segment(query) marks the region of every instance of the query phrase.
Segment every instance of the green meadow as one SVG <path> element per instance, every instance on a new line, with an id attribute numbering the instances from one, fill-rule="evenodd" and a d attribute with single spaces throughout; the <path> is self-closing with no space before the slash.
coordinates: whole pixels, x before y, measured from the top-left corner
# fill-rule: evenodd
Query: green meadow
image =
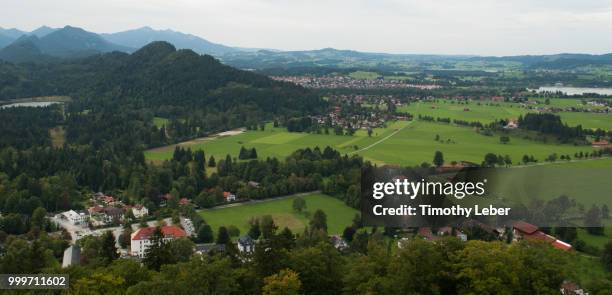
<path id="1" fill-rule="evenodd" d="M 532 155 L 541 162 L 551 153 L 574 155 L 577 151 L 589 152 L 593 149 L 589 146 L 560 145 L 555 143 L 543 143 L 511 135 L 509 144 L 501 144 L 498 135 L 486 136 L 475 132 L 473 128 L 421 121 L 398 121 L 389 123 L 387 128 L 375 129 L 371 138 L 364 130 L 360 130 L 353 136 L 345 136 L 288 132 L 283 128 L 273 128 L 269 123 L 264 131 L 247 131 L 238 135 L 197 140 L 181 143 L 181 146 L 194 150 L 203 149 L 208 157 L 212 155 L 217 159 L 225 158 L 228 153 L 236 158 L 241 147 L 256 148 L 259 158 L 273 157 L 284 158 L 297 149 L 308 147 L 321 147 L 330 146 L 344 153 L 356 153 L 377 164 L 385 164 L 418 165 L 424 162 L 431 162 L 435 151 L 442 151 L 446 162 L 461 161 L 482 162 L 485 154 L 490 152 L 503 155 L 509 155 L 516 164 L 524 154 Z M 171 158 L 175 146 L 169 146 L 145 151 L 147 159 L 158 162 Z M 439 141 L 434 140 L 436 135 L 440 137 Z"/>
<path id="2" fill-rule="evenodd" d="M 355 79 L 371 80 L 379 78 L 380 76 L 379 74 L 375 72 L 363 71 L 357 71 L 350 73 L 349 76 Z"/>
<path id="3" fill-rule="evenodd" d="M 445 118 L 458 119 L 469 121 L 479 121 L 482 123 L 488 123 L 500 119 L 515 119 L 522 115 L 532 111 L 515 103 L 499 102 L 501 103 L 483 102 L 478 102 L 472 101 L 467 104 L 459 104 L 451 100 L 440 99 L 436 101 L 425 101 L 412 103 L 406 106 L 400 107 L 401 111 L 409 112 L 415 116 L 422 115 Z M 612 114 L 579 112 L 561 112 L 556 114 L 561 116 L 562 120 L 570 126 L 582 125 L 585 128 L 600 128 L 606 130 L 612 130 Z M 550 106 L 561 107 L 571 107 L 584 108 L 580 100 L 576 99 L 553 99 L 550 99 Z M 533 100 L 544 101 L 544 99 L 537 98 Z"/>
<path id="4" fill-rule="evenodd" d="M 295 196 L 279 199 L 266 200 L 232 207 L 202 210 L 198 212 L 203 218 L 212 228 L 215 233 L 220 226 L 227 226 L 234 225 L 240 229 L 240 234 L 243 235 L 247 233 L 249 228 L 248 222 L 253 218 L 265 215 L 271 215 L 279 229 L 287 227 L 295 233 L 301 233 L 308 224 L 311 216 L 317 209 L 321 209 L 326 213 L 327 217 L 328 233 L 333 234 L 342 234 L 345 227 L 351 225 L 354 217 L 358 212 L 357 210 L 349 207 L 339 200 L 323 194 L 311 194 L 302 197 L 306 202 L 306 207 L 305 212 L 299 213 L 295 212 L 292 208 L 293 200 L 297 197 Z"/>
<path id="5" fill-rule="evenodd" d="M 541 161 L 552 153 L 574 155 L 575 152 L 593 150 L 587 146 L 579 147 L 571 145 L 561 145 L 553 143 L 544 143 L 526 139 L 519 136 L 510 135 L 510 143 L 501 145 L 498 135 L 486 136 L 475 132 L 472 128 L 429 122 L 417 121 L 403 129 L 394 136 L 367 150 L 359 153 L 366 158 L 378 163 L 393 163 L 407 165 L 417 165 L 423 162 L 431 162 L 435 151 L 442 151 L 447 164 L 453 161 L 466 161 L 481 163 L 486 153 L 492 153 L 510 156 L 514 163 L 519 162 L 524 154 L 532 155 Z M 434 140 L 437 134 L 441 140 Z"/>
<path id="6" fill-rule="evenodd" d="M 507 169 L 499 169 L 497 175 L 489 181 L 495 189 L 488 192 L 495 196 L 513 200 L 520 200 L 527 205 L 534 199 L 549 200 L 564 195 L 574 199 L 587 210 L 593 205 L 599 206 L 606 204 L 611 208 L 612 200 L 604 193 L 608 190 L 610 179 L 612 179 L 612 158 L 596 159 L 571 162 L 562 161 L 554 164 L 512 167 Z"/>
<path id="7" fill-rule="evenodd" d="M 158 128 L 162 128 L 161 127 L 169 124 L 169 119 L 164 118 L 160 117 L 154 117 L 153 120 L 154 125 Z"/>

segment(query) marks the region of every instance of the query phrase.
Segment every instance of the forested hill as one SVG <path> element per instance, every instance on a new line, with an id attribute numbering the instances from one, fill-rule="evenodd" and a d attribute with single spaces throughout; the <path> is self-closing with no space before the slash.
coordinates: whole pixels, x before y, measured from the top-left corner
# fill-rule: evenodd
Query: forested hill
<path id="1" fill-rule="evenodd" d="M 7 63 L 0 64 L 0 99 L 49 95 L 70 95 L 77 98 L 84 98 L 85 106 L 106 101 L 122 104 L 137 104 L 151 109 L 155 112 L 171 109 L 174 115 L 183 115 L 186 107 L 191 111 L 199 108 L 223 111 L 243 106 L 249 106 L 263 112 L 272 114 L 303 113 L 316 111 L 324 102 L 306 90 L 287 83 L 276 82 L 264 76 L 250 72 L 238 70 L 222 64 L 211 56 L 197 54 L 190 50 L 176 50 L 171 44 L 164 42 L 154 42 L 131 54 L 115 52 L 60 63 L 15 65 Z"/>
<path id="2" fill-rule="evenodd" d="M 115 52 L 56 63 L 22 64 L 0 63 L 0 100 L 15 98 L 55 95 L 68 95 L 74 99 L 65 108 L 66 139 L 68 144 L 91 144 L 95 147 L 105 144 L 120 144 L 123 150 L 157 146 L 234 128 L 259 124 L 267 120 L 288 118 L 317 112 L 325 107 L 325 101 L 306 89 L 292 84 L 274 81 L 265 76 L 232 68 L 207 55 L 199 55 L 190 50 L 176 50 L 171 44 L 164 42 L 154 42 L 131 54 Z M 169 123 L 161 129 L 153 125 L 153 117 L 164 117 Z M 22 146 L 28 145 L 21 141 Z"/>

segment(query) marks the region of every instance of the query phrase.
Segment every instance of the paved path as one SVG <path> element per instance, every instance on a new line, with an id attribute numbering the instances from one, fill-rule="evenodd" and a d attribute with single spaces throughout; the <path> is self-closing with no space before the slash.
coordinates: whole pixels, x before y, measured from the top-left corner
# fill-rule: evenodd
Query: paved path
<path id="1" fill-rule="evenodd" d="M 392 137 L 410 125 L 415 120 L 411 120 L 413 121 L 410 121 L 405 125 L 399 129 L 395 131 L 389 135 L 383 138 L 368 146 L 358 150 L 348 153 L 349 155 L 352 154 L 360 152 L 365 151 L 383 142 Z"/>

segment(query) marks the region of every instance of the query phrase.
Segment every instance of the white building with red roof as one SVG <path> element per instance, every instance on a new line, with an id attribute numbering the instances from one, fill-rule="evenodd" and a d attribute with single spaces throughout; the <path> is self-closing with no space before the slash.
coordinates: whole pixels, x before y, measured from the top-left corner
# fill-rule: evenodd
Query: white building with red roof
<path id="1" fill-rule="evenodd" d="M 130 254 L 133 256 L 137 256 L 143 258 L 147 249 L 151 246 L 151 237 L 154 233 L 157 227 L 148 227 L 146 228 L 142 228 L 138 230 L 131 235 L 131 243 Z M 175 226 L 162 226 L 161 229 L 164 237 L 163 240 L 167 242 L 177 239 L 186 237 L 187 236 L 185 231 L 179 227 Z"/>
<path id="2" fill-rule="evenodd" d="M 569 244 L 543 232 L 536 226 L 523 221 L 518 221 L 513 224 L 513 233 L 516 240 L 522 240 L 520 239 L 543 241 L 548 243 L 555 248 L 566 251 L 572 250 L 572 245 Z"/>

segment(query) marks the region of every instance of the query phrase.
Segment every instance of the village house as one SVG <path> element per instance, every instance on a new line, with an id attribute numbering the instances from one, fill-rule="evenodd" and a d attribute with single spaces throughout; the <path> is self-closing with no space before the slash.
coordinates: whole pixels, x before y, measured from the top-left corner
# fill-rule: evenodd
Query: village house
<path id="1" fill-rule="evenodd" d="M 510 119 L 512 120 L 509 120 L 506 126 L 504 126 L 504 129 L 517 129 L 519 127 L 518 120 L 514 119 Z"/>
<path id="2" fill-rule="evenodd" d="M 143 258 L 147 249 L 151 246 L 151 237 L 155 231 L 157 227 L 148 227 L 146 228 L 142 228 L 138 230 L 131 235 L 131 240 L 130 255 L 139 257 Z M 186 237 L 186 234 L 184 230 L 176 226 L 162 226 L 161 230 L 164 237 L 163 240 L 167 242 L 177 239 Z"/>
<path id="3" fill-rule="evenodd" d="M 345 239 L 343 237 L 336 235 L 334 235 L 330 237 L 330 240 L 332 244 L 337 250 L 341 251 L 345 250 L 349 248 L 349 246 Z"/>
<path id="4" fill-rule="evenodd" d="M 236 195 L 231 193 L 232 192 L 223 192 L 223 196 L 225 201 L 228 202 L 235 201 L 236 199 Z"/>
<path id="5" fill-rule="evenodd" d="M 133 214 L 135 218 L 139 219 L 149 214 L 148 210 L 145 206 L 141 205 L 136 205 L 131 208 Z"/>
<path id="6" fill-rule="evenodd" d="M 491 101 L 496 102 L 504 102 L 504 97 L 500 96 L 493 96 L 492 98 L 491 96 Z"/>
<path id="7" fill-rule="evenodd" d="M 537 226 L 528 223 L 523 221 L 518 221 L 513 224 L 513 229 L 514 241 L 526 240 L 539 241 L 543 241 L 548 243 L 555 248 L 566 251 L 573 249 L 571 245 L 545 233 L 539 230 Z"/>
<path id="8" fill-rule="evenodd" d="M 582 288 L 575 283 L 567 281 L 564 281 L 560 288 L 560 291 L 562 295 L 589 295 Z"/>
<path id="9" fill-rule="evenodd" d="M 592 143 L 592 147 L 597 148 L 601 148 L 612 147 L 609 142 L 608 140 L 600 140 L 598 141 L 593 141 Z"/>
<path id="10" fill-rule="evenodd" d="M 255 243 L 251 237 L 247 235 L 246 235 L 239 238 L 237 244 L 238 249 L 240 252 L 249 253 L 253 253 L 255 249 Z"/>
<path id="11" fill-rule="evenodd" d="M 87 223 L 88 219 L 89 221 L 89 216 L 86 212 L 82 211 L 77 212 L 73 210 L 71 210 L 61 213 L 61 217 L 67 220 L 74 225 L 83 224 Z"/>
<path id="12" fill-rule="evenodd" d="M 194 253 L 202 255 L 207 254 L 213 252 L 225 252 L 226 250 L 226 245 L 222 244 L 210 243 L 206 243 L 202 244 L 196 244 L 195 247 Z"/>

